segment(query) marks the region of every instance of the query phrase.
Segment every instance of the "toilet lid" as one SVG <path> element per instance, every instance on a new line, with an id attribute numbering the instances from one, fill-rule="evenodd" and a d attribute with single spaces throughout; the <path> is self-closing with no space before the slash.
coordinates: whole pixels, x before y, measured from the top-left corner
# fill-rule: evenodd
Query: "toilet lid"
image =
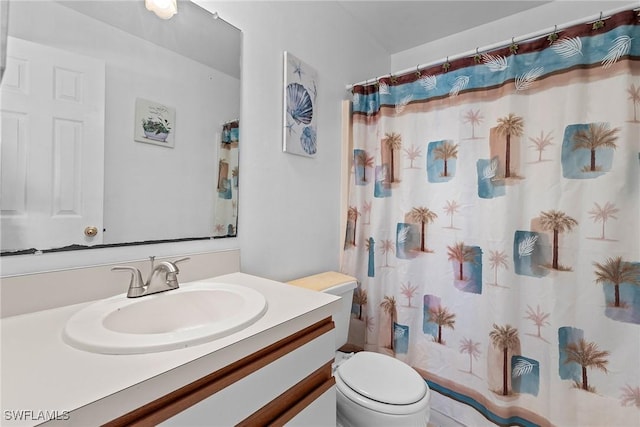
<path id="1" fill-rule="evenodd" d="M 337 373 L 345 384 L 357 393 L 370 399 L 387 404 L 408 405 L 417 402 L 422 399 L 427 391 L 426 383 L 416 371 L 406 364 L 392 357 L 372 352 L 359 352 L 338 367 Z"/>

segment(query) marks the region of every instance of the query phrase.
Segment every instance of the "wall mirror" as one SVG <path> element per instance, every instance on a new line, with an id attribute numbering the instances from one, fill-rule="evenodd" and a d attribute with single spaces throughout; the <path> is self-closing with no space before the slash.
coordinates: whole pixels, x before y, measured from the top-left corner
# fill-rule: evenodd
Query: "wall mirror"
<path id="1" fill-rule="evenodd" d="M 1 255 L 35 252 L 235 236 L 237 232 L 237 220 L 241 31 L 190 1 L 178 1 L 178 13 L 166 21 L 147 11 L 142 0 L 116 1 L 75 0 L 71 1 L 8 1 L 8 29 L 3 38 L 6 43 L 6 67 L 0 88 L 1 140 L 0 222 Z"/>

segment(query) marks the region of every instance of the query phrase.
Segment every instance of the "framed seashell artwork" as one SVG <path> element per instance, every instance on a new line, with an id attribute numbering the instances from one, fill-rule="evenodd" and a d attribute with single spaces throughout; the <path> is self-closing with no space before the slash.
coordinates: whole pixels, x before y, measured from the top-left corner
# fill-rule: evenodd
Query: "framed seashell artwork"
<path id="1" fill-rule="evenodd" d="M 315 157 L 317 150 L 317 114 L 316 102 L 318 90 L 317 83 L 317 71 L 290 53 L 284 51 L 284 71 L 283 152 L 309 157 Z"/>

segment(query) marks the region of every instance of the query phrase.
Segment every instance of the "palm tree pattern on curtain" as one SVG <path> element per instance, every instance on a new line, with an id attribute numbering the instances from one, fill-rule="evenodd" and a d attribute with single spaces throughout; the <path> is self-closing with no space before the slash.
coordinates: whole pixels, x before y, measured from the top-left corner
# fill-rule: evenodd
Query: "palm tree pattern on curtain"
<path id="1" fill-rule="evenodd" d="M 438 344 L 443 344 L 442 335 L 442 328 L 444 327 L 454 329 L 455 321 L 455 314 L 449 312 L 448 308 L 439 306 L 429 310 L 429 321 L 434 322 L 438 327 L 437 339 L 436 340 Z"/>
<path id="2" fill-rule="evenodd" d="M 426 225 L 433 222 L 437 218 L 437 214 L 426 207 L 413 207 L 409 213 L 410 219 L 415 222 L 420 223 L 420 252 L 427 252 L 428 250 L 425 245 L 426 233 Z"/>
<path id="3" fill-rule="evenodd" d="M 574 134 L 574 144 L 573 149 L 588 149 L 590 152 L 590 156 L 589 171 L 596 171 L 596 150 L 601 147 L 605 147 L 616 148 L 616 135 L 619 130 L 618 128 L 613 129 L 609 129 L 607 125 L 602 123 L 596 124 L 590 123 L 586 130 L 580 130 Z"/>
<path id="4" fill-rule="evenodd" d="M 523 121 L 522 117 L 519 117 L 510 112 L 508 116 L 498 119 L 497 132 L 505 136 L 505 166 L 504 177 L 508 179 L 511 175 L 511 140 L 512 136 L 521 136 L 523 132 Z"/>
<path id="5" fill-rule="evenodd" d="M 588 212 L 595 223 L 596 222 L 602 222 L 602 227 L 600 239 L 605 241 L 605 228 L 606 222 L 610 219 L 616 219 L 618 218 L 614 215 L 620 211 L 616 208 L 614 204 L 607 202 L 602 207 L 596 202 L 594 202 L 595 207 Z"/>
<path id="6" fill-rule="evenodd" d="M 468 373 L 473 374 L 473 360 L 477 360 L 482 353 L 480 349 L 480 343 L 467 338 L 463 338 L 460 342 L 459 349 L 460 353 L 465 353 L 469 355 L 469 368 Z"/>
<path id="7" fill-rule="evenodd" d="M 365 322 L 365 349 L 388 354 L 412 365 L 432 387 L 455 395 L 498 425 L 635 425 L 640 409 L 640 199 L 640 67 L 640 20 L 631 8 L 597 23 L 577 24 L 542 38 L 526 41 L 354 87 L 353 122 L 354 151 L 342 272 L 358 277 L 360 284 L 352 315 Z"/>
<path id="8" fill-rule="evenodd" d="M 501 351 L 503 356 L 502 367 L 503 372 L 502 377 L 502 389 L 501 394 L 504 396 L 508 395 L 508 384 L 509 360 L 508 356 L 510 351 L 514 349 L 518 342 L 518 331 L 510 325 L 501 326 L 494 324 L 493 329 L 489 334 L 490 339 L 494 347 L 495 347 Z"/>
<path id="9" fill-rule="evenodd" d="M 447 247 L 448 260 L 457 262 L 458 268 L 458 280 L 464 280 L 464 270 L 463 272 L 464 263 L 469 262 L 474 262 L 475 258 L 475 253 L 473 249 L 467 246 L 465 246 L 463 242 L 457 242 L 455 245 Z"/>
<path id="10" fill-rule="evenodd" d="M 571 362 L 579 364 L 581 368 L 581 383 L 577 382 L 575 384 L 584 390 L 591 391 L 588 383 L 587 368 L 594 367 L 601 370 L 606 373 L 607 371 L 606 367 L 608 363 L 609 351 L 600 351 L 596 343 L 592 342 L 588 342 L 581 338 L 577 343 L 569 343 L 566 348 L 567 358 L 564 363 L 571 363 Z"/>
<path id="11" fill-rule="evenodd" d="M 457 158 L 458 152 L 457 154 L 458 145 L 445 141 L 443 144 L 434 149 L 434 158 L 443 161 L 443 175 L 441 176 L 447 177 L 449 176 L 448 171 L 448 161 L 453 158 Z"/>
<path id="12" fill-rule="evenodd" d="M 555 210 L 540 213 L 540 222 L 543 229 L 549 231 L 553 231 L 553 255 L 551 267 L 556 270 L 560 268 L 558 263 L 559 255 L 559 234 L 567 231 L 571 231 L 578 223 L 574 218 L 570 217 L 563 212 Z"/>

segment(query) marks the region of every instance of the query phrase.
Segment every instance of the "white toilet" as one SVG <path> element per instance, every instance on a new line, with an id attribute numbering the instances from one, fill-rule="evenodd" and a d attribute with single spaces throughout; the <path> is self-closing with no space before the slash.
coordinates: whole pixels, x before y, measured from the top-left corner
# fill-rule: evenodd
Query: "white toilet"
<path id="1" fill-rule="evenodd" d="M 337 353 L 334 374 L 337 392 L 337 425 L 342 427 L 361 426 L 416 426 L 425 427 L 429 419 L 430 411 L 430 391 L 425 381 L 416 371 L 406 364 L 390 356 L 367 351 L 361 351 L 343 358 L 341 353 Z M 347 342 L 349 324 L 353 293 L 357 284 L 355 278 L 335 272 L 329 272 L 289 282 L 294 285 L 316 290 L 341 297 L 341 311 L 334 317 L 337 350 Z"/>

